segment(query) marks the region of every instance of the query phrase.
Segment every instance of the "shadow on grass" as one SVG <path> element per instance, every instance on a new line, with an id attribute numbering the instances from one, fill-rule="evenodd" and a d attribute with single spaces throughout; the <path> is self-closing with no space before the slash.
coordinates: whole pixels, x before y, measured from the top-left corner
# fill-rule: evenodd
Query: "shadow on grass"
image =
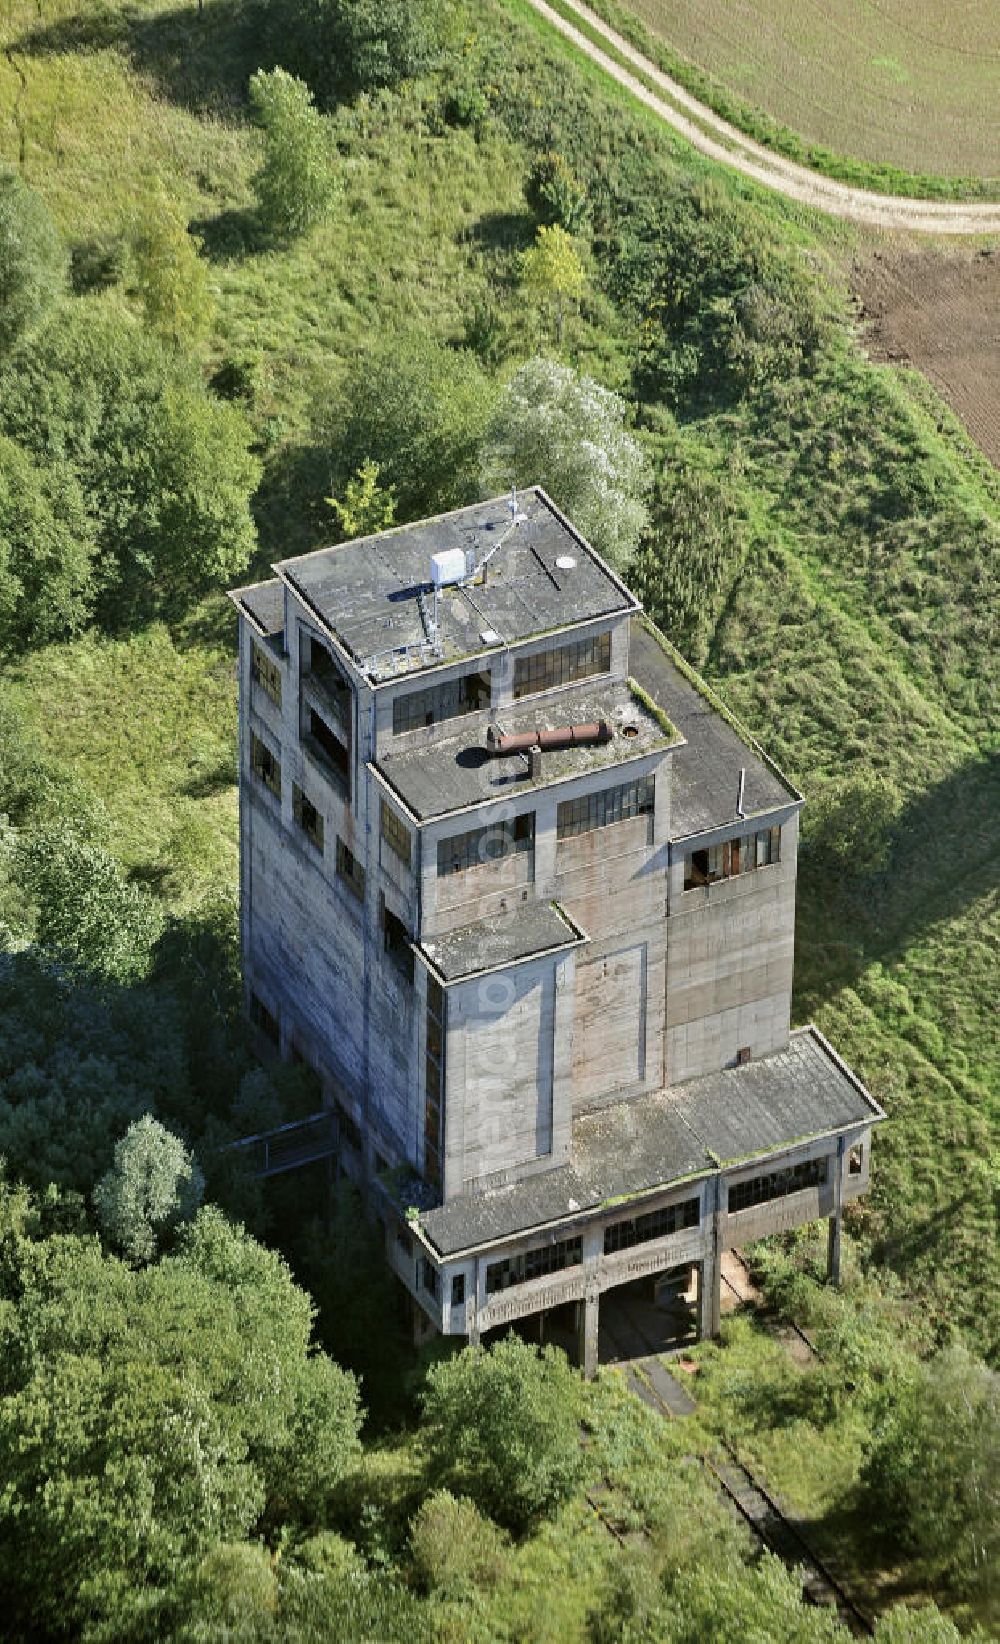
<path id="1" fill-rule="evenodd" d="M 872 875 L 842 862 L 818 840 L 804 839 L 799 861 L 796 945 L 797 963 L 795 1016 L 802 1021 L 845 986 L 851 986 L 872 962 L 893 963 L 931 926 L 962 913 L 970 903 L 1000 886 L 1000 838 L 995 820 L 1000 813 L 1000 754 L 971 759 L 935 786 L 911 798 L 892 825 L 886 866 Z"/>
<path id="2" fill-rule="evenodd" d="M 534 242 L 537 226 L 535 218 L 528 211 L 522 212 L 494 212 L 483 215 L 462 234 L 462 240 L 485 251 L 524 251 Z"/>
<path id="3" fill-rule="evenodd" d="M 251 208 L 230 208 L 212 216 L 193 220 L 190 225 L 190 232 L 201 240 L 204 254 L 208 260 L 214 263 L 234 262 L 270 248 L 270 242 L 264 232 L 257 212 Z"/>
<path id="4" fill-rule="evenodd" d="M 247 80 L 258 66 L 273 67 L 278 41 L 263 0 L 206 0 L 202 9 L 192 3 L 149 17 L 135 4 L 81 4 L 76 12 L 27 31 L 10 48 L 28 58 L 76 52 L 84 53 L 117 48 L 126 54 L 136 70 L 151 79 L 162 96 L 192 112 L 245 116 Z"/>

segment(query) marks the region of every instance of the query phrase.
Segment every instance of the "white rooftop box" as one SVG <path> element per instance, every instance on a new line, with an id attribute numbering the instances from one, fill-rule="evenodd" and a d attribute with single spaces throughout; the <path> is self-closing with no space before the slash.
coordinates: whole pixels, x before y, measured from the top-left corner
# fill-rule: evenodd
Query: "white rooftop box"
<path id="1" fill-rule="evenodd" d="M 440 588 L 464 580 L 467 574 L 466 554 L 462 549 L 452 549 L 433 555 L 431 559 L 431 579 L 433 586 Z"/>

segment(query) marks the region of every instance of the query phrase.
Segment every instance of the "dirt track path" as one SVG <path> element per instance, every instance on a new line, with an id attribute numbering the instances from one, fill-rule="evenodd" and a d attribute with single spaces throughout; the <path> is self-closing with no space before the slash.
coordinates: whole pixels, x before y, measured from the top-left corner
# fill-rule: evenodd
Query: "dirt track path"
<path id="1" fill-rule="evenodd" d="M 556 29 L 702 153 L 794 201 L 843 219 L 879 228 L 943 235 L 970 235 L 1000 233 L 1000 204 L 926 201 L 876 193 L 837 182 L 771 152 L 716 115 L 577 0 L 566 0 L 578 17 L 665 94 L 661 97 L 542 0 L 530 0 L 530 5 Z"/>

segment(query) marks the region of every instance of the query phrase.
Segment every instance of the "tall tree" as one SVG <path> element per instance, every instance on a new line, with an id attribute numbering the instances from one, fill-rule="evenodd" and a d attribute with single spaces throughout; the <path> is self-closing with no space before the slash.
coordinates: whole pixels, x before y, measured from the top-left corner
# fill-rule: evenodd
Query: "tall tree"
<path id="1" fill-rule="evenodd" d="M 148 325 L 167 343 L 178 348 L 196 348 L 203 340 L 210 324 L 213 306 L 209 287 L 207 266 L 198 253 L 201 242 L 190 234 L 183 213 L 161 187 L 145 201 L 136 215 L 132 235 L 136 283 Z"/>
<path id="2" fill-rule="evenodd" d="M 489 491 L 500 491 L 512 484 L 540 483 L 600 552 L 619 568 L 627 563 L 647 522 L 646 496 L 650 485 L 650 466 L 643 448 L 627 427 L 627 407 L 615 394 L 568 367 L 538 357 L 522 366 L 507 384 L 489 428 L 482 450 L 483 481 Z"/>
<path id="3" fill-rule="evenodd" d="M 543 224 L 538 230 L 534 246 L 525 253 L 522 260 L 522 283 L 528 292 L 536 294 L 551 305 L 554 317 L 556 343 L 562 345 L 567 303 L 579 300 L 585 290 L 586 278 L 584 267 L 570 234 L 558 224 L 548 226 Z"/>
<path id="4" fill-rule="evenodd" d="M 251 78 L 249 88 L 251 107 L 264 132 L 265 159 L 255 183 L 261 220 L 268 232 L 287 237 L 301 233 L 319 221 L 326 211 L 335 191 L 331 143 L 322 117 L 314 105 L 313 94 L 303 81 L 278 67 L 269 72 L 258 70 Z"/>

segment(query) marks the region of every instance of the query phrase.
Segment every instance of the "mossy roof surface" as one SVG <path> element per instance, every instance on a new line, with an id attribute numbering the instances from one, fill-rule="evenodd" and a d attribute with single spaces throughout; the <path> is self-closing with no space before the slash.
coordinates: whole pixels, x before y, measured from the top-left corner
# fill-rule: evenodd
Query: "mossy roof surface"
<path id="1" fill-rule="evenodd" d="M 859 1124 L 869 1124 L 883 1117 L 882 1111 L 815 1028 L 795 1030 L 785 1050 L 693 1080 L 681 1086 L 611 1104 L 576 1117 L 573 1126 L 571 1162 L 504 1188 L 468 1192 L 420 1216 L 421 1229 L 443 1257 L 550 1229 L 614 1203 L 624 1216 L 633 1200 L 637 1215 L 649 1194 L 723 1168 L 729 1169 Z"/>
<path id="2" fill-rule="evenodd" d="M 715 702 L 707 686 L 700 689 L 678 666 L 648 619 L 634 617 L 630 625 L 629 666 L 631 675 L 665 713 L 686 743 L 672 758 L 671 838 L 681 839 L 736 822 L 741 769 L 744 773 L 743 814 L 749 820 L 801 802 L 799 793 L 766 761 Z"/>
<path id="3" fill-rule="evenodd" d="M 279 563 L 275 568 L 321 617 L 373 683 L 381 683 L 587 621 L 638 608 L 637 602 L 540 490 L 536 487 L 518 494 L 519 522 L 513 526 L 507 498 L 500 498 Z M 432 612 L 431 557 L 454 549 L 471 554 L 477 567 L 489 556 L 485 574 L 442 590 L 438 611 L 438 648 L 427 646 L 427 614 Z"/>

